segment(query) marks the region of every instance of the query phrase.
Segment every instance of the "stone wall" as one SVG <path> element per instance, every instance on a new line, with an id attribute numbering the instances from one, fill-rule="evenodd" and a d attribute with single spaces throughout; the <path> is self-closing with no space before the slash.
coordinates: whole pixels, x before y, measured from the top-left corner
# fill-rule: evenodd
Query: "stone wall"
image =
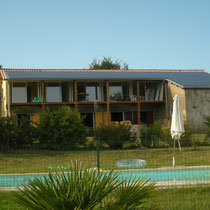
<path id="1" fill-rule="evenodd" d="M 186 107 L 187 119 L 189 123 L 195 130 L 200 131 L 198 130 L 203 130 L 205 129 L 204 122 L 204 117 L 208 115 L 209 117 L 210 115 L 210 89 L 185 89 L 186 101 Z"/>

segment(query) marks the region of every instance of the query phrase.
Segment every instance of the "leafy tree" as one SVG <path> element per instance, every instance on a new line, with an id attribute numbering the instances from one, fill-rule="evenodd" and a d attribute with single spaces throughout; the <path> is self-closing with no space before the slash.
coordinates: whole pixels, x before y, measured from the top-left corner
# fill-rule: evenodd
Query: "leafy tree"
<path id="1" fill-rule="evenodd" d="M 65 106 L 62 106 L 58 111 L 50 111 L 48 110 L 40 115 L 40 123 L 38 127 L 40 144 L 42 146 L 45 148 L 52 149 L 66 148 L 70 149 L 74 149 L 81 145 L 83 145 L 85 141 L 86 135 L 86 127 L 83 125 L 82 120 L 78 116 L 76 112 L 72 111 L 69 107 Z"/>
<path id="2" fill-rule="evenodd" d="M 95 58 L 89 66 L 89 69 L 127 69 L 129 68 L 127 63 L 123 62 L 119 60 L 118 59 L 114 61 L 111 57 L 103 57 L 103 59 L 102 60 L 98 60 Z"/>

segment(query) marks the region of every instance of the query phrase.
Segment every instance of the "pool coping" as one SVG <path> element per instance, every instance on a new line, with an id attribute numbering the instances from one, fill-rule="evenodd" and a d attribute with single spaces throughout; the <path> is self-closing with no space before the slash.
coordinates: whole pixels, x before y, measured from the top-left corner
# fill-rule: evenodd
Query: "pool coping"
<path id="1" fill-rule="evenodd" d="M 197 185 L 209 185 L 210 187 L 210 180 L 199 180 L 197 181 L 194 180 L 190 181 L 169 181 L 159 182 L 155 182 L 155 186 L 159 189 L 169 188 L 173 188 L 188 187 L 195 187 Z M 0 187 L 0 192 L 3 191 L 18 191 L 18 188 L 21 189 L 25 188 L 23 187 Z M 148 184 L 152 183 L 153 182 L 148 182 Z"/>

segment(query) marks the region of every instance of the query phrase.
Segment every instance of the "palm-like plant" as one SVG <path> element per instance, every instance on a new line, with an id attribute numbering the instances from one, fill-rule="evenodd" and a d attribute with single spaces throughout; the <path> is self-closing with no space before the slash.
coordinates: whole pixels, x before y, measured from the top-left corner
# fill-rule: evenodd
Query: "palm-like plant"
<path id="1" fill-rule="evenodd" d="M 66 173 L 61 170 L 51 173 L 46 177 L 40 179 L 36 178 L 34 180 L 30 180 L 21 190 L 21 188 L 16 192 L 14 192 L 15 201 L 26 208 L 36 210 L 42 210 L 73 209 L 71 210 L 80 209 L 84 209 L 86 210 L 98 208 L 100 203 L 102 208 L 106 209 L 110 209 L 110 205 L 113 205 L 111 209 L 115 206 L 115 209 L 134 209 L 141 206 L 143 204 L 142 200 L 151 195 L 154 190 L 154 184 L 148 184 L 146 180 L 131 179 L 127 182 L 126 180 L 122 181 L 119 178 L 119 174 L 112 171 L 110 172 L 104 172 L 96 170 L 90 170 L 88 166 L 75 161 L 71 163 L 71 169 Z"/>
<path id="2" fill-rule="evenodd" d="M 155 183 L 148 183 L 149 180 L 147 180 L 144 178 L 136 179 L 138 178 L 129 178 L 131 179 L 126 179 L 115 189 L 111 192 L 111 197 L 110 195 L 109 199 L 105 199 L 104 205 L 106 210 L 111 209 L 129 210 L 132 209 L 146 209 L 145 205 L 148 200 L 148 198 L 152 197 L 155 193 Z"/>

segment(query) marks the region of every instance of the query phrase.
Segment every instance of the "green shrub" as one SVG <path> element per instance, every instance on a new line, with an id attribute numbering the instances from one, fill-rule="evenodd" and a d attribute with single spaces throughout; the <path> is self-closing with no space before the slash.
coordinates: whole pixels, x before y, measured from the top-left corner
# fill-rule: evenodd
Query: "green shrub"
<path id="1" fill-rule="evenodd" d="M 169 121 L 163 121 L 162 125 L 159 121 L 155 121 L 154 124 L 150 125 L 141 125 L 140 128 L 140 135 L 141 145 L 144 147 L 152 148 L 153 147 L 166 147 L 173 146 L 174 142 L 171 136 L 171 122 Z M 194 138 L 192 138 L 192 130 L 191 126 L 187 123 L 184 124 L 185 130 L 185 132 L 181 137 L 180 141 L 182 146 L 191 146 L 198 145 L 198 143 L 196 139 Z"/>
<path id="2" fill-rule="evenodd" d="M 33 142 L 37 140 L 38 138 L 38 130 L 36 126 L 33 126 L 36 124 L 27 118 L 26 117 L 22 117 L 19 121 L 18 125 L 17 123 L 16 126 L 16 142 L 15 140 L 16 145 L 21 146 L 27 147 L 29 148 L 33 146 Z"/>
<path id="3" fill-rule="evenodd" d="M 164 121 L 163 122 L 161 128 L 160 138 L 161 144 L 160 142 L 160 146 L 165 147 L 173 146 L 173 142 L 175 141 L 172 140 L 171 131 L 171 122 L 167 120 L 166 120 Z"/>
<path id="4" fill-rule="evenodd" d="M 210 116 L 206 116 L 205 119 L 204 125 L 205 124 L 209 129 L 210 127 Z"/>
<path id="5" fill-rule="evenodd" d="M 154 124 L 150 125 L 141 125 L 139 129 L 141 130 L 139 132 L 140 134 L 141 145 L 144 147 L 148 147 L 149 148 L 153 147 L 157 147 L 159 146 L 161 130 L 161 125 L 159 121 L 155 121 Z"/>
<path id="6" fill-rule="evenodd" d="M 87 137 L 86 140 L 85 147 L 90 150 L 95 150 L 96 148 L 96 139 L 93 137 Z"/>
<path id="7" fill-rule="evenodd" d="M 17 129 L 16 122 L 16 118 L 12 117 L 0 117 L 0 146 L 1 150 L 6 150 L 14 146 L 14 145 L 16 141 L 16 133 Z"/>
<path id="8" fill-rule="evenodd" d="M 86 128 L 83 124 L 81 119 L 79 118 L 77 113 L 73 111 L 68 107 L 67 106 L 63 106 L 57 111 L 51 111 L 47 110 L 46 112 L 41 113 L 40 118 L 40 123 L 38 127 L 39 133 L 39 138 L 40 144 L 43 148 L 54 149 L 75 149 L 79 147 L 80 146 L 85 144 L 86 132 Z"/>
<path id="9" fill-rule="evenodd" d="M 0 139 L 1 139 L 0 143 L 0 147 L 5 149 L 14 148 L 26 147 L 30 147 L 33 145 L 33 141 L 37 139 L 37 128 L 35 128 L 30 120 L 24 117 L 19 120 L 18 124 L 17 121 L 16 117 L 1 117 L 0 120 Z"/>
<path id="10" fill-rule="evenodd" d="M 108 146 L 112 149 L 122 149 L 124 143 L 135 143 L 137 138 L 137 134 L 133 131 L 131 126 L 123 125 L 116 126 L 112 125 L 105 125 L 107 126 L 102 126 L 96 129 L 96 135 L 99 139 L 99 135 L 100 137 L 101 145 L 110 145 Z"/>
<path id="11" fill-rule="evenodd" d="M 161 127 L 161 131 L 160 140 L 162 145 L 169 146 L 173 146 L 174 142 L 171 135 L 171 122 L 169 121 L 164 121 Z M 186 122 L 184 124 L 185 131 L 182 135 L 180 139 L 181 146 L 194 146 L 192 145 L 196 143 L 196 140 L 194 139 L 192 139 L 192 129 L 190 125 Z"/>
<path id="12" fill-rule="evenodd" d="M 191 126 L 186 122 L 184 124 L 185 131 L 184 134 L 183 133 L 180 139 L 180 141 L 182 146 L 195 146 L 197 141 L 197 140 L 192 138 L 193 130 Z"/>

